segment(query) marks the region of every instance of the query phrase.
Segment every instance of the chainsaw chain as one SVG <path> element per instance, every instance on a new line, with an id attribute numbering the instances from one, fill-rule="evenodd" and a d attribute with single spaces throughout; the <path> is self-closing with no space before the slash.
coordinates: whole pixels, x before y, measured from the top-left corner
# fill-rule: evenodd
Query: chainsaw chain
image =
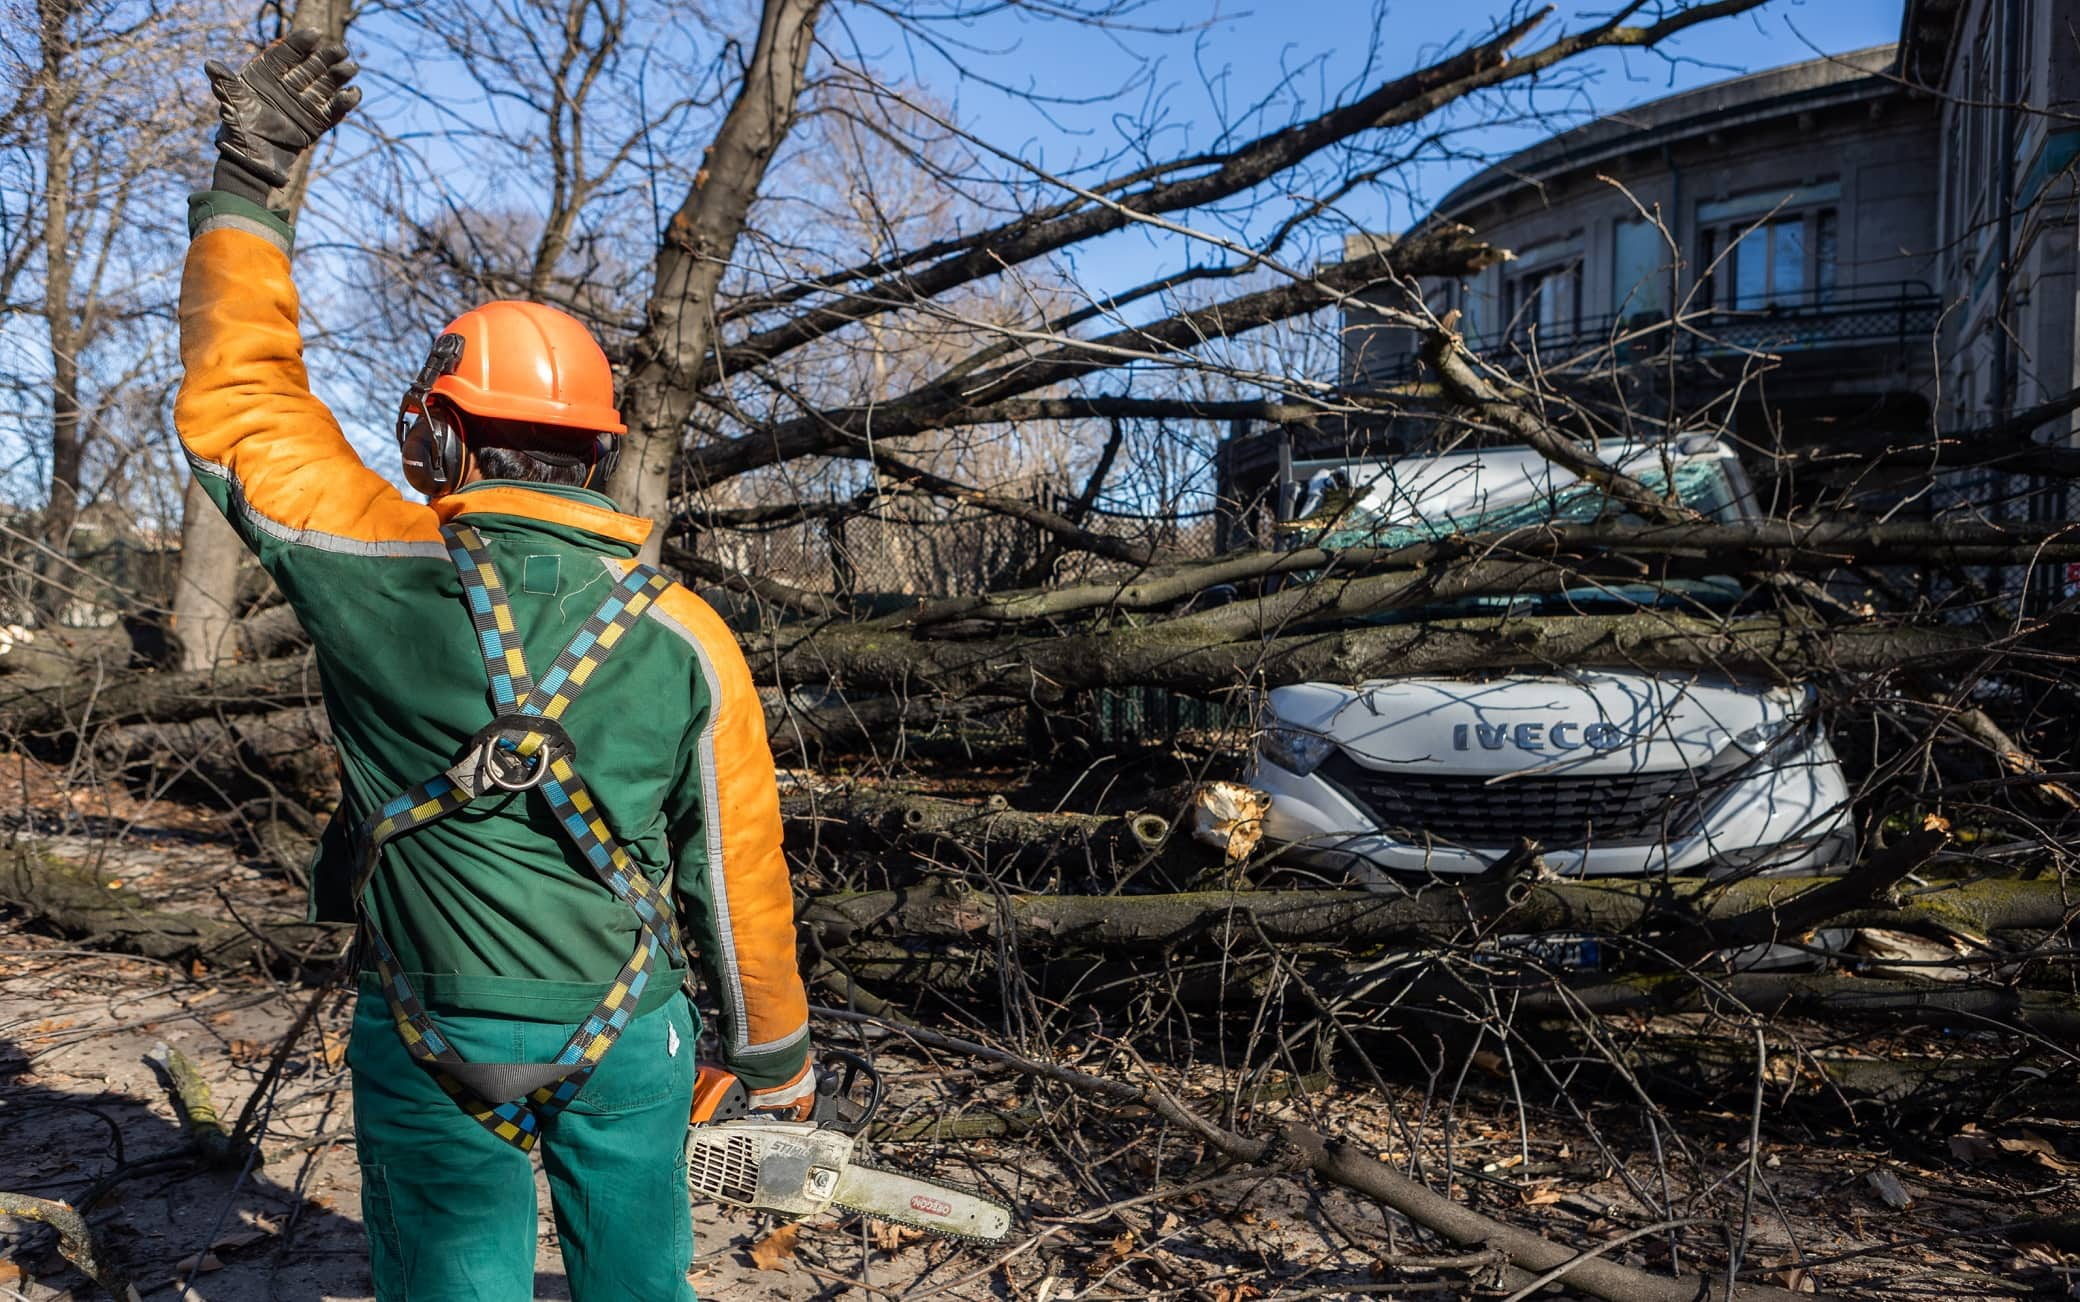
<path id="1" fill-rule="evenodd" d="M 917 1229 L 937 1237 L 979 1244 L 989 1244 L 1001 1241 L 960 1233 L 947 1229 L 942 1222 L 929 1222 L 886 1211 L 861 1209 L 835 1200 L 832 1205 L 861 1216 Z M 881 1166 L 856 1159 L 847 1164 L 851 1168 L 928 1182 L 1006 1209 L 1007 1220 L 1012 1219 L 1009 1208 L 995 1195 L 976 1186 L 943 1179 L 935 1175 L 921 1175 L 916 1172 Z"/>

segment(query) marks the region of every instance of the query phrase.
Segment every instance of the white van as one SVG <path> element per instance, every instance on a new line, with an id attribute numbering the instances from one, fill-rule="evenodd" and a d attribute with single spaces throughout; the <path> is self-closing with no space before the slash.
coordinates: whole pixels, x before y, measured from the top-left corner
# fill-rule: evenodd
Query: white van
<path id="1" fill-rule="evenodd" d="M 1569 875 L 1818 871 L 1847 863 L 1855 852 L 1848 788 L 1839 760 L 1814 717 L 1815 694 L 1808 686 L 1744 682 L 1702 673 L 1597 669 L 1291 685 L 1271 690 L 1249 781 L 1272 797 L 1264 833 L 1293 857 L 1382 885 L 1414 875 L 1459 876 L 1486 873 L 1527 838 L 1536 843 L 1548 868 Z M 1395 546 L 1439 537 L 1617 516 L 1607 496 L 1527 448 L 1497 448 L 1383 462 L 1301 463 L 1293 476 L 1322 526 L 1304 542 L 1328 546 Z M 1394 613 L 1397 620 L 1649 610 L 1728 611 L 1746 595 L 1731 577 L 1585 587 L 1551 595 L 1479 597 Z M 1603 443 L 1598 458 L 1658 489 L 1673 481 L 1679 499 L 1709 518 L 1730 523 L 1752 515 L 1752 496 L 1732 451 L 1714 438 L 1691 435 L 1667 444 Z"/>

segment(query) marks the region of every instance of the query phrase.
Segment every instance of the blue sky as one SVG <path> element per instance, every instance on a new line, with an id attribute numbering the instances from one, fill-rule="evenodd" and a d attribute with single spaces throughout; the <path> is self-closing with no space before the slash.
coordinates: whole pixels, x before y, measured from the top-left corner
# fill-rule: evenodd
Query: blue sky
<path id="1" fill-rule="evenodd" d="M 888 23 L 868 4 L 834 5 L 819 32 L 830 48 L 864 57 L 882 78 L 923 92 L 993 147 L 1086 183 L 1121 170 L 1117 156 L 1139 124 L 1155 123 L 1145 154 L 1165 158 L 1230 144 L 1314 115 L 1487 33 L 1513 6 L 1500 0 L 1146 0 L 1117 31 L 1033 18 L 1030 9 L 962 0 L 906 0 L 907 9 L 985 10 L 985 17 L 931 29 L 948 45 L 938 49 Z M 1743 73 L 1894 40 L 1902 0 L 1771 0 L 1759 12 L 1705 25 L 1656 52 L 1601 52 L 1565 65 L 1591 73 L 1535 92 L 1532 121 L 1474 131 L 1454 143 L 1468 155 L 1500 156 L 1591 116 Z M 1102 297 L 1194 261 L 1228 260 L 1202 244 L 1142 227 L 1115 234 L 1063 254 L 1063 268 L 1086 294 Z M 1399 174 L 1406 194 L 1372 186 L 1341 204 L 1343 221 L 1322 222 L 1314 241 L 1281 251 L 1295 264 L 1335 257 L 1343 228 L 1398 229 L 1481 163 L 1470 157 L 1423 164 Z M 364 450 L 380 464 L 391 464 L 389 385 L 370 402 L 341 408 Z M 440 129 L 425 105 L 380 82 L 373 90 L 393 128 Z M 1519 48 L 1536 48 L 1563 31 L 1576 30 L 1614 0 L 1564 0 L 1557 13 Z M 364 59 L 379 77 L 427 72 L 426 60 L 410 63 L 373 28 L 361 32 Z M 1259 235 L 1297 203 L 1274 184 L 1254 212 L 1227 214 L 1230 234 Z M 755 29 L 757 0 L 737 0 L 717 18 L 746 37 Z M 323 367 L 317 384 L 329 399 L 363 383 L 351 373 Z M 1164 315 L 1177 305 L 1149 298 L 1126 313 L 1136 320 Z M 1195 212 L 1181 219 L 1217 228 L 1222 216 Z M 670 183 L 658 195 L 667 212 L 681 191 Z M 712 33 L 684 32 L 703 51 L 712 46 Z M 463 101 L 448 108 L 466 118 L 482 109 Z M 318 221 L 304 243 L 314 249 L 323 224 Z M 1303 177 L 1296 196 L 1314 194 Z"/>
<path id="2" fill-rule="evenodd" d="M 1134 27 L 1190 29 L 1101 32 L 1071 24 L 1039 21 L 1014 8 L 945 32 L 965 45 L 951 57 L 919 40 L 858 20 L 846 33 L 887 74 L 913 80 L 954 105 L 957 118 L 997 147 L 1062 174 L 1122 147 L 1128 118 L 1162 123 L 1151 150 L 1159 155 L 1209 147 L 1244 107 L 1266 99 L 1258 127 L 1237 130 L 1244 137 L 1315 112 L 1483 33 L 1514 8 L 1503 0 L 1154 0 L 1125 20 Z M 1901 21 L 1901 0 L 1774 0 L 1757 12 L 1703 25 L 1653 52 L 1598 52 L 1575 64 L 1594 73 L 1584 88 L 1538 93 L 1539 122 L 1476 132 L 1456 142 L 1470 152 L 1499 156 L 1583 119 L 1746 72 L 1894 41 Z M 1181 262 L 1188 251 L 1176 237 L 1143 230 L 1123 233 L 1077 253 L 1076 271 L 1087 290 L 1122 287 Z M 1345 209 L 1353 220 L 1375 228 L 1399 228 L 1480 164 L 1464 161 L 1428 163 L 1403 175 L 1409 197 L 1376 190 L 1354 197 Z M 1612 6 L 1569 0 L 1522 48 L 1533 48 Z M 990 80 L 1042 93 L 1057 102 L 1041 107 L 986 84 Z M 1274 201 L 1260 222 L 1287 212 Z"/>

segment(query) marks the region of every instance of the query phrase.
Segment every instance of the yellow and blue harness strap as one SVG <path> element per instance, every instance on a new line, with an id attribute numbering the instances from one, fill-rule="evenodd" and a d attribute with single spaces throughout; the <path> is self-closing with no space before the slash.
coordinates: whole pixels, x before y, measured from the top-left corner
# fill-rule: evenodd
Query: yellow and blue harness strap
<path id="1" fill-rule="evenodd" d="M 469 1064 L 442 1036 L 365 908 L 361 922 L 394 1022 L 414 1058 L 432 1067 L 444 1090 L 491 1132 L 524 1151 L 534 1147 L 543 1121 L 574 1099 L 638 1006 L 660 951 L 676 961 L 681 954 L 671 909 L 657 887 L 636 868 L 607 826 L 572 763 L 570 742 L 557 720 L 670 580 L 649 567 L 637 566 L 616 585 L 558 658 L 538 688 L 532 680 L 502 583 L 479 534 L 466 524 L 443 527 L 479 640 L 498 715 L 452 768 L 387 801 L 363 824 L 355 888 L 357 906 L 386 842 L 447 815 L 489 790 L 540 787 L 556 820 L 602 882 L 638 915 L 639 942 L 603 998 L 552 1062 L 526 1074 L 526 1064 Z M 486 1101 L 456 1077 L 511 1070 L 548 1080 L 504 1101 Z M 496 780 L 493 769 L 526 775 L 520 784 Z"/>

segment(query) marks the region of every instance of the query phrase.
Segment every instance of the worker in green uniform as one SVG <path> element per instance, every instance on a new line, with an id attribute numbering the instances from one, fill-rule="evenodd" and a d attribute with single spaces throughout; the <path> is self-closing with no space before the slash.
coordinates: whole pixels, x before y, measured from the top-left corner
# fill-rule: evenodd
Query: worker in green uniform
<path id="1" fill-rule="evenodd" d="M 341 45 L 298 30 L 240 68 L 207 65 L 222 117 L 212 188 L 195 196 L 179 316 L 184 377 L 175 418 L 195 475 L 282 591 L 310 638 L 343 774 L 342 802 L 313 867 L 312 916 L 360 921 L 360 988 L 350 1050 L 366 1232 L 379 1300 L 532 1298 L 537 1220 L 532 1153 L 542 1154 L 572 1296 L 580 1302 L 687 1300 L 691 1236 L 683 1154 L 699 1020 L 682 989 L 691 953 L 719 1010 L 720 1053 L 765 1113 L 805 1117 L 815 1087 L 772 763 L 754 682 L 728 629 L 698 597 L 635 560 L 654 523 L 624 514 L 600 491 L 622 435 L 607 359 L 581 322 L 539 303 L 476 306 L 443 329 L 401 405 L 397 432 L 418 502 L 363 465 L 306 380 L 282 193 L 301 156 L 359 101 Z"/>

